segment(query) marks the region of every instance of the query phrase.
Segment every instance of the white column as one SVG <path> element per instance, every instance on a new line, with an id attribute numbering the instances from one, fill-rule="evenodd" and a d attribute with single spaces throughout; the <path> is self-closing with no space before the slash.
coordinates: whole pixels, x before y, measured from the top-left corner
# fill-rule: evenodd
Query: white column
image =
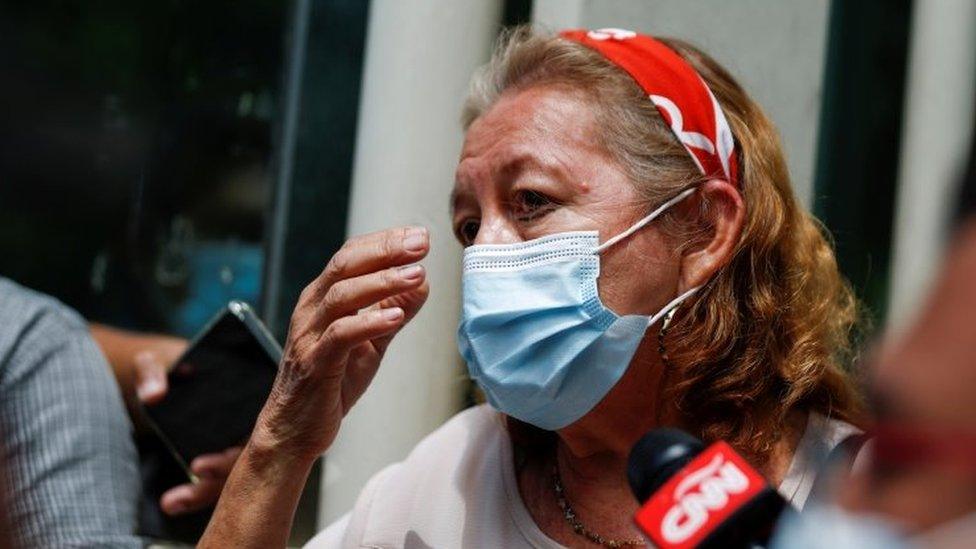
<path id="1" fill-rule="evenodd" d="M 534 0 L 532 8 L 532 22 L 553 31 L 582 26 L 583 14 L 583 9 L 585 5 L 585 0 Z"/>
<path id="2" fill-rule="evenodd" d="M 343 423 L 338 439 L 326 455 L 320 500 L 319 527 L 324 527 L 351 509 L 364 483 L 382 467 L 404 458 L 412 447 L 458 410 L 466 378 L 455 344 L 460 288 L 460 247 L 453 239 L 449 219 L 449 195 L 463 137 L 460 125 L 460 111 L 472 71 L 487 60 L 501 21 L 501 0 L 377 0 L 371 4 L 348 229 L 352 235 L 405 224 L 425 225 L 431 229 L 432 251 L 425 261 L 431 286 L 431 295 L 422 313 L 394 340 L 373 383 Z"/>
<path id="3" fill-rule="evenodd" d="M 907 89 L 894 230 L 894 248 L 891 277 L 890 322 L 896 327 L 905 323 L 919 305 L 941 259 L 945 233 L 972 130 L 974 87 L 976 80 L 976 4 L 971 0 L 919 0 L 914 4 L 907 82 Z"/>
<path id="4" fill-rule="evenodd" d="M 684 39 L 702 48 L 726 67 L 762 107 L 778 127 L 782 137 L 796 193 L 802 203 L 810 207 L 813 196 L 813 184 L 830 4 L 829 0 L 535 0 L 532 21 L 555 30 L 567 27 L 617 27 Z"/>

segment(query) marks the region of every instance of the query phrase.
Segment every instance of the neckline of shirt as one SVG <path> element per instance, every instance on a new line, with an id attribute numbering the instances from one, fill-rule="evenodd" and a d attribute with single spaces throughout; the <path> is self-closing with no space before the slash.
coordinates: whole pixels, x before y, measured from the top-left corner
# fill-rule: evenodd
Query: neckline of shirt
<path id="1" fill-rule="evenodd" d="M 811 412 L 786 474 L 776 490 L 794 506 L 801 510 L 811 489 L 817 470 L 825 456 L 823 448 L 828 452 L 843 438 L 858 431 L 856 427 L 826 417 L 816 412 Z M 512 443 L 504 424 L 504 417 L 498 412 L 497 424 L 500 431 L 499 464 L 510 517 L 526 541 L 532 546 L 538 549 L 568 549 L 544 533 L 531 516 L 520 494 L 516 478 Z"/>

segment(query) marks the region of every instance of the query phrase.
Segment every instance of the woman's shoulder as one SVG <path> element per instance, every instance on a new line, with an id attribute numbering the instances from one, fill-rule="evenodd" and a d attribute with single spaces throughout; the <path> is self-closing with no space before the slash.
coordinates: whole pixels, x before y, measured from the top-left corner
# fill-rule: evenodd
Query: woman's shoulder
<path id="1" fill-rule="evenodd" d="M 404 461 L 404 465 L 418 465 L 425 466 L 430 459 L 441 460 L 445 459 L 460 460 L 472 454 L 480 455 L 485 445 L 499 442 L 500 437 L 505 436 L 504 416 L 485 404 L 468 408 L 458 413 L 418 443 Z"/>
<path id="2" fill-rule="evenodd" d="M 479 405 L 460 412 L 419 442 L 399 466 L 396 473 L 388 476 L 385 491 L 396 491 L 408 497 L 418 497 L 433 496 L 451 498 L 462 497 L 468 490 L 477 490 L 478 485 L 496 480 L 501 473 L 502 455 L 509 445 L 502 415 L 486 405 Z"/>
<path id="3" fill-rule="evenodd" d="M 502 487 L 506 454 L 510 454 L 503 417 L 485 404 L 461 411 L 421 441 L 402 462 L 389 466 L 373 477 L 364 489 L 349 516 L 335 526 L 343 531 L 341 547 L 378 546 L 401 546 L 409 539 L 416 538 L 431 546 L 459 546 L 465 534 L 464 527 L 474 515 L 486 520 L 498 520 L 500 510 L 504 510 L 506 496 Z M 336 539 L 335 531 L 327 536 L 322 534 L 315 540 Z M 325 546 L 312 543 L 315 547 Z"/>

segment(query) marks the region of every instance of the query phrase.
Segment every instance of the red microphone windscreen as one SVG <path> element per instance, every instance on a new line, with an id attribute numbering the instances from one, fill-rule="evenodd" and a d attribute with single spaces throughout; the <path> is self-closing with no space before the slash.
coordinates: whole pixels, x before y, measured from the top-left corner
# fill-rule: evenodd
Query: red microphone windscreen
<path id="1" fill-rule="evenodd" d="M 720 441 L 708 447 L 681 469 L 647 500 L 634 517 L 638 525 L 659 548 L 666 549 L 681 549 L 695 547 L 734 514 L 767 488 L 765 479 L 727 444 Z"/>

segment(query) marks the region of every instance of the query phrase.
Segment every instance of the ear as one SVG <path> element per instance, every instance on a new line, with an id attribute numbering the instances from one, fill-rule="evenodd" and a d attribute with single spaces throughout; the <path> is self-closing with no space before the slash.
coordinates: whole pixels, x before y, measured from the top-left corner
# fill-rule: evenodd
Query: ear
<path id="1" fill-rule="evenodd" d="M 699 216 L 705 216 L 700 221 L 707 231 L 701 243 L 685 251 L 680 260 L 679 290 L 683 292 L 705 284 L 719 270 L 730 261 L 737 245 L 743 228 L 745 217 L 745 206 L 741 195 L 736 187 L 722 179 L 711 179 L 699 187 L 699 192 L 694 195 L 695 200 L 687 201 L 688 208 L 696 208 Z M 706 208 L 701 207 L 704 202 Z"/>

